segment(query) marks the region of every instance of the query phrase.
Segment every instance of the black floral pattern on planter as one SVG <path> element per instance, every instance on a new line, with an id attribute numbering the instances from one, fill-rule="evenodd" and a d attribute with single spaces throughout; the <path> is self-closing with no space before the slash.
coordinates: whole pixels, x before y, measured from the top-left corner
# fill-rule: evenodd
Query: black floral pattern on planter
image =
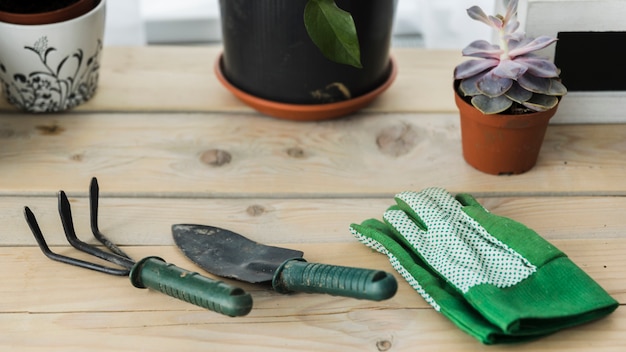
<path id="1" fill-rule="evenodd" d="M 91 98 L 95 92 L 98 80 L 99 64 L 99 55 L 102 48 L 102 41 L 98 39 L 95 53 L 85 59 L 82 48 L 56 61 L 52 59 L 56 56 L 51 54 L 57 50 L 49 46 L 47 37 L 43 36 L 35 42 L 33 46 L 24 46 L 25 50 L 39 56 L 42 66 L 40 70 L 27 73 L 15 73 L 12 77 L 8 77 L 7 70 L 0 60 L 0 78 L 5 96 L 9 102 L 23 110 L 33 112 L 55 112 L 70 109 L 83 103 Z"/>

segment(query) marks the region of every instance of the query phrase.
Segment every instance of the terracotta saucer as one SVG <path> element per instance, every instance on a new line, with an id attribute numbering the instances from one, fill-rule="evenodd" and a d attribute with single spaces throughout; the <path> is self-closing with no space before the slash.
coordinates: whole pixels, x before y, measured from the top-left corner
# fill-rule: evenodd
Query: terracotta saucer
<path id="1" fill-rule="evenodd" d="M 221 53 L 215 63 L 214 70 L 216 75 L 220 82 L 235 96 L 249 106 L 262 113 L 271 116 L 283 119 L 302 121 L 310 121 L 330 119 L 344 116 L 361 109 L 369 104 L 389 87 L 395 79 L 397 75 L 397 66 L 393 57 L 390 57 L 390 62 L 391 68 L 389 76 L 384 83 L 375 89 L 365 94 L 349 100 L 334 103 L 322 104 L 292 104 L 273 101 L 260 98 L 243 91 L 231 84 L 223 74 L 221 67 L 222 56 Z"/>

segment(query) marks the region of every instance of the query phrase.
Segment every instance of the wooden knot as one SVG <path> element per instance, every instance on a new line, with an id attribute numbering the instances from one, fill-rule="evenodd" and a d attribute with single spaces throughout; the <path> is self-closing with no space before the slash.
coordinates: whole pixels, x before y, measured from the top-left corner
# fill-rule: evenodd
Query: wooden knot
<path id="1" fill-rule="evenodd" d="M 261 205 L 259 205 L 255 204 L 248 207 L 246 211 L 250 216 L 259 216 L 266 212 L 265 211 L 267 210 Z"/>
<path id="2" fill-rule="evenodd" d="M 392 342 L 388 340 L 380 340 L 376 342 L 376 346 L 378 350 L 382 352 L 390 350 L 392 347 Z"/>
<path id="3" fill-rule="evenodd" d="M 53 125 L 42 125 L 36 126 L 36 129 L 43 135 L 59 135 L 66 130 L 64 128 L 59 126 L 55 123 L 51 124 Z"/>
<path id="4" fill-rule="evenodd" d="M 70 160 L 78 162 L 82 162 L 84 159 L 84 155 L 80 153 L 77 153 L 70 156 Z"/>
<path id="5" fill-rule="evenodd" d="M 201 154 L 200 159 L 203 163 L 211 166 L 218 167 L 231 163 L 232 157 L 229 152 L 219 149 L 213 149 L 205 151 Z"/>
<path id="6" fill-rule="evenodd" d="M 380 151 L 384 154 L 397 157 L 407 154 L 417 145 L 418 134 L 411 124 L 403 124 L 399 126 L 394 126 L 383 129 L 377 137 L 376 142 Z"/>
<path id="7" fill-rule="evenodd" d="M 292 148 L 288 148 L 286 152 L 290 157 L 298 159 L 303 159 L 306 157 L 306 153 L 305 152 L 302 148 L 298 147 L 290 147 Z"/>

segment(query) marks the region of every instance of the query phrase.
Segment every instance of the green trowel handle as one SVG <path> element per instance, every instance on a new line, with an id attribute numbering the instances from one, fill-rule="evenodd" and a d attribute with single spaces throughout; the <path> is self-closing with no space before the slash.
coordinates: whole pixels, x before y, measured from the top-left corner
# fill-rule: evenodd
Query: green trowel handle
<path id="1" fill-rule="evenodd" d="M 272 283 L 274 290 L 281 293 L 295 292 L 322 293 L 339 296 L 378 301 L 390 298 L 397 292 L 397 282 L 391 274 L 383 271 L 306 262 L 303 258 L 297 258 L 286 261 L 279 267 L 274 275 Z"/>
<path id="2" fill-rule="evenodd" d="M 252 307 L 252 297 L 242 289 L 223 282 L 204 277 L 197 273 L 188 271 L 171 264 L 166 263 L 163 259 L 156 257 L 146 257 L 135 264 L 130 273 L 130 279 L 134 287 L 143 288 L 150 288 L 187 302 L 229 316 L 242 316 L 248 314 Z"/>

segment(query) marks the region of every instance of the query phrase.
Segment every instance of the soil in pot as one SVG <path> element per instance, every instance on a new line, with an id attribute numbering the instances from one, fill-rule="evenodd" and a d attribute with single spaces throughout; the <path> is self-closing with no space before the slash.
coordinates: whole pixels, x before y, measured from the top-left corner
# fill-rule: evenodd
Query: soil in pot
<path id="1" fill-rule="evenodd" d="M 0 10 L 2 11 L 14 13 L 28 14 L 45 12 L 57 10 L 63 8 L 79 1 L 80 0 L 42 0 L 38 1 L 12 0 L 0 0 Z"/>
<path id="2" fill-rule="evenodd" d="M 88 12 L 96 6 L 100 0 L 40 0 L 36 1 L 14 0 L 0 0 L 0 21 L 9 23 L 30 25 L 56 23 L 72 19 L 80 16 Z"/>
<path id="3" fill-rule="evenodd" d="M 475 168 L 485 173 L 497 175 L 506 175 L 521 174 L 535 167 L 549 121 L 556 112 L 558 105 L 549 111 L 520 114 L 500 114 L 486 115 L 475 108 L 457 93 L 455 83 L 455 102 L 460 112 L 463 155 L 466 162 Z"/>

